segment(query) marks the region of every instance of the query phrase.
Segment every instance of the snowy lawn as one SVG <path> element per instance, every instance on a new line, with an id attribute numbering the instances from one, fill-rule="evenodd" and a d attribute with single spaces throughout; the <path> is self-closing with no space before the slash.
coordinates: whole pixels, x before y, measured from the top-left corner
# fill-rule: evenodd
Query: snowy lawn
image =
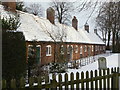
<path id="1" fill-rule="evenodd" d="M 77 72 L 81 73 L 83 71 L 84 72 L 89 71 L 93 70 L 91 71 L 98 70 L 98 62 L 96 59 L 95 62 L 89 64 L 81 67 L 77 69 L 68 69 L 66 73 L 68 74 L 68 81 L 70 81 L 70 73 L 73 72 L 74 74 L 74 80 L 76 80 L 76 74 Z M 107 64 L 107 68 L 118 67 L 119 63 L 118 65 L 118 62 L 120 59 L 119 60 L 118 55 L 120 55 L 120 54 L 116 53 L 117 54 L 110 53 L 112 54 L 108 53 L 106 54 L 97 55 L 97 58 L 101 57 L 105 57 L 106 59 Z M 65 79 L 64 77 L 65 73 L 61 73 L 62 77 L 62 80 L 64 83 Z M 49 77 L 52 81 L 52 74 L 49 74 Z M 58 74 L 56 74 L 56 79 L 58 82 Z M 38 85 L 36 84 L 38 83 L 34 83 L 34 86 Z M 27 87 L 30 85 L 28 84 L 25 86 Z M 45 84 L 45 82 L 42 82 L 42 84 Z M 81 75 L 80 76 L 81 78 Z M 85 76 L 86 78 L 86 75 Z"/>
<path id="2" fill-rule="evenodd" d="M 74 72 L 82 72 L 83 71 L 84 72 L 94 70 L 98 70 L 98 61 L 96 59 L 96 62 L 94 62 L 85 66 L 82 67 L 78 69 L 68 69 L 68 72 L 71 72 L 69 73 Z M 106 57 L 107 67 L 107 68 L 118 67 L 118 54 L 111 54 L 111 55 Z"/>
<path id="3" fill-rule="evenodd" d="M 68 69 L 66 73 L 68 73 L 68 80 L 70 80 L 70 73 L 73 72 L 74 74 L 74 76 L 77 72 L 81 73 L 83 71 L 84 72 L 89 71 L 93 70 L 91 71 L 98 70 L 98 62 L 96 59 L 95 62 L 89 64 L 81 67 L 77 69 Z M 106 59 L 107 64 L 107 68 L 118 67 L 118 55 L 120 54 L 115 53 L 117 54 L 111 54 L 113 53 L 109 54 L 109 57 L 107 53 L 107 56 L 106 54 L 102 54 L 98 56 L 98 58 L 101 57 L 105 57 Z M 64 77 L 65 73 L 61 73 L 63 77 L 62 76 L 62 81 L 64 81 Z M 58 74 L 56 74 L 56 79 L 58 82 Z M 52 74 L 49 74 L 50 79 L 52 79 Z M 75 76 L 74 78 L 76 78 Z M 120 59 L 119 58 L 119 60 L 120 60 Z"/>

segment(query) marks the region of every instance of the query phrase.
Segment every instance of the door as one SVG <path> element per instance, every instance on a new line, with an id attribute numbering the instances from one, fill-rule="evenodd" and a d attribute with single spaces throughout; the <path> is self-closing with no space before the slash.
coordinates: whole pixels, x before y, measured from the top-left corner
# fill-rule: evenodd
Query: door
<path id="1" fill-rule="evenodd" d="M 73 58 L 73 46 L 71 44 L 70 49 L 70 60 L 74 59 Z"/>
<path id="2" fill-rule="evenodd" d="M 91 51 L 89 50 L 91 50 L 89 45 L 88 48 L 88 56 L 92 55 L 91 54 Z"/>
<path id="3" fill-rule="evenodd" d="M 73 54 L 73 50 L 72 46 L 68 46 L 67 49 L 67 59 L 68 61 L 72 60 Z"/>
<path id="4" fill-rule="evenodd" d="M 39 44 L 36 48 L 36 60 L 37 64 L 40 64 L 41 60 L 41 48 Z"/>

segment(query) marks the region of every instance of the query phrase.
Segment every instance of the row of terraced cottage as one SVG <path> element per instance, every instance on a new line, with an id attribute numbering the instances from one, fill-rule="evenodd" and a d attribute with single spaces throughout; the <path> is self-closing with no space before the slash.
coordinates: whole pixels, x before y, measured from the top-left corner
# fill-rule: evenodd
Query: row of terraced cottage
<path id="1" fill-rule="evenodd" d="M 55 57 L 57 53 L 55 52 L 59 52 L 60 55 L 66 56 L 68 61 L 73 60 L 78 60 L 78 59 L 90 56 L 92 56 L 106 52 L 105 51 L 105 45 L 103 41 L 97 36 L 97 31 L 95 28 L 94 33 L 90 32 L 88 23 L 85 25 L 83 30 L 79 29 L 78 26 L 78 21 L 76 17 L 74 16 L 72 20 L 72 26 L 69 26 L 55 22 L 55 11 L 51 7 L 46 10 L 47 19 L 45 18 L 39 17 L 32 14 L 27 13 L 20 11 L 16 11 L 16 12 L 20 14 L 20 20 L 21 24 L 17 31 L 22 31 L 25 37 L 26 41 L 27 58 L 29 56 L 31 48 L 33 44 L 33 40 L 35 42 L 37 49 L 37 58 L 38 64 L 42 65 L 47 64 L 54 61 L 56 57 Z M 13 1 L 14 4 L 10 6 L 9 5 L 10 4 L 3 4 L 8 6 L 6 6 L 12 9 L 12 11 L 14 11 L 12 8 L 15 4 Z M 3 11 L 6 12 L 7 14 L 7 11 Z"/>

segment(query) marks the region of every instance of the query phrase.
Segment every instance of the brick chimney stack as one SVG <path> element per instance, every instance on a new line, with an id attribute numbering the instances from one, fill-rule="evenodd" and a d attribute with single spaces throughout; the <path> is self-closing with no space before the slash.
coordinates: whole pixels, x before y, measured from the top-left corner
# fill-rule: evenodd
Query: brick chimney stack
<path id="1" fill-rule="evenodd" d="M 47 19 L 53 24 L 55 24 L 54 20 L 55 18 L 55 12 L 53 8 L 49 7 L 47 10 Z"/>
<path id="2" fill-rule="evenodd" d="M 85 30 L 89 33 L 89 25 L 86 23 L 84 26 Z"/>
<path id="3" fill-rule="evenodd" d="M 77 31 L 78 29 L 78 21 L 74 15 L 74 18 L 72 20 L 72 27 L 74 27 Z"/>
<path id="4" fill-rule="evenodd" d="M 4 4 L 5 10 L 15 12 L 16 10 L 16 0 L 6 0 L 6 2 L 3 1 L 2 4 L 3 6 Z"/>
<path id="5" fill-rule="evenodd" d="M 94 33 L 97 34 L 97 29 L 94 29 Z"/>

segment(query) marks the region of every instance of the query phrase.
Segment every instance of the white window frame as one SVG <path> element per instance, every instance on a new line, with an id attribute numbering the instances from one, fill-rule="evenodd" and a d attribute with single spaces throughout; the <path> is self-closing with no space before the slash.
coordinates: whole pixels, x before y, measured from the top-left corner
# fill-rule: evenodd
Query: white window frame
<path id="1" fill-rule="evenodd" d="M 104 45 L 103 48 L 104 51 L 106 49 Z"/>
<path id="2" fill-rule="evenodd" d="M 94 50 L 94 46 L 92 44 L 92 53 Z"/>
<path id="3" fill-rule="evenodd" d="M 72 49 L 72 53 L 75 51 L 73 50 L 73 48 L 74 50 L 73 45 L 71 45 Z"/>
<path id="4" fill-rule="evenodd" d="M 97 46 L 95 46 L 95 51 L 99 51 L 97 49 Z"/>
<path id="5" fill-rule="evenodd" d="M 33 47 L 33 45 L 28 45 L 28 51 L 27 49 L 28 55 L 27 57 L 30 55 L 29 50 L 30 47 Z M 31 55 L 32 55 L 32 54 L 31 53 Z"/>
<path id="6" fill-rule="evenodd" d="M 82 54 L 83 50 L 82 46 L 80 46 L 80 54 Z"/>
<path id="7" fill-rule="evenodd" d="M 84 52 L 87 52 L 87 45 L 85 45 L 84 50 L 85 48 Z"/>
<path id="8" fill-rule="evenodd" d="M 62 54 L 64 54 L 64 47 L 65 46 L 61 45 L 60 52 Z"/>
<path id="9" fill-rule="evenodd" d="M 67 54 L 70 54 L 70 45 L 67 45 Z"/>
<path id="10" fill-rule="evenodd" d="M 100 47 L 100 52 L 101 50 L 101 45 Z"/>
<path id="11" fill-rule="evenodd" d="M 99 46 L 97 46 L 97 51 L 99 51 Z"/>
<path id="12" fill-rule="evenodd" d="M 75 53 L 78 53 L 78 45 L 75 45 Z"/>
<path id="13" fill-rule="evenodd" d="M 52 49 L 51 45 L 47 45 L 46 48 L 46 56 L 51 56 L 52 54 Z"/>

